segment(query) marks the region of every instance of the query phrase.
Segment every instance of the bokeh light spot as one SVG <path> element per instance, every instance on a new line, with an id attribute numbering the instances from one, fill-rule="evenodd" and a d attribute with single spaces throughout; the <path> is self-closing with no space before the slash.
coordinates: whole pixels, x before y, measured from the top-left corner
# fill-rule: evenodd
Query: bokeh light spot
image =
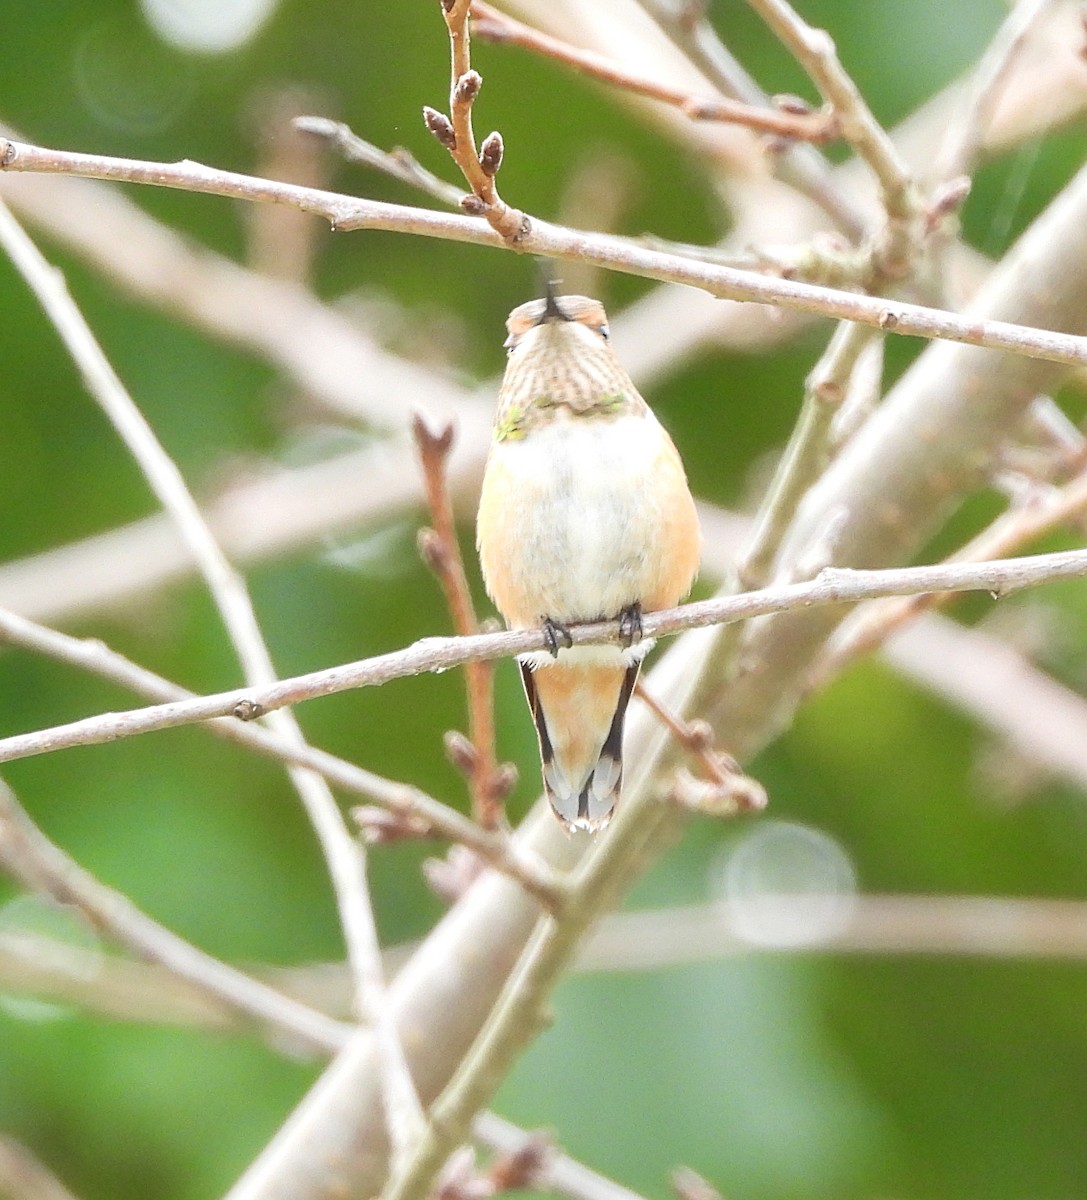
<path id="1" fill-rule="evenodd" d="M 717 872 L 716 891 L 725 904 L 728 922 L 736 935 L 756 945 L 786 947 L 816 944 L 829 940 L 844 928 L 854 908 L 857 880 L 850 857 L 838 842 L 827 834 L 796 822 L 768 821 L 762 823 L 725 853 Z"/>
<path id="2" fill-rule="evenodd" d="M 166 42 L 185 51 L 208 54 L 225 53 L 242 47 L 256 35 L 275 9 L 277 0 L 141 0 L 141 6 L 150 25 Z"/>

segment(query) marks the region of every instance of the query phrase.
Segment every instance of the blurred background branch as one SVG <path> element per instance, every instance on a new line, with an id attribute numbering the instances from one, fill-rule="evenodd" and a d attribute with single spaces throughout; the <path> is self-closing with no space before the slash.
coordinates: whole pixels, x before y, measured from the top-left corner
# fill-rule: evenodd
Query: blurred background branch
<path id="1" fill-rule="evenodd" d="M 631 712 L 633 824 L 608 899 L 636 884 L 632 911 L 607 919 L 577 956 L 624 974 L 572 975 L 555 997 L 559 1023 L 508 1077 L 494 1103 L 519 1123 L 474 1126 L 497 1160 L 455 1158 L 442 1186 L 467 1197 L 526 1182 L 585 1200 L 625 1194 L 519 1129 L 556 1124 L 563 1144 L 652 1196 L 679 1161 L 733 1196 L 1074 1195 L 1085 1170 L 1074 1123 L 1086 1049 L 1067 1005 L 1080 1003 L 1085 627 L 1080 583 L 1002 603 L 959 600 L 954 619 L 877 601 L 848 618 L 797 613 L 680 640 L 664 654 L 649 684 L 671 713 L 713 717 L 718 740 L 746 757 L 772 796 L 771 815 L 730 828 L 685 822 L 650 799 L 667 789 L 679 756 L 642 706 Z M 533 248 L 566 255 L 567 286 L 603 295 L 618 352 L 671 427 L 702 501 L 707 586 L 729 584 L 737 563 L 776 586 L 836 564 L 862 567 L 1081 544 L 1083 374 L 957 346 L 921 348 L 884 333 L 914 300 L 944 312 L 942 331 L 975 334 L 994 318 L 1039 328 L 1033 346 L 1075 348 L 1082 311 L 1083 14 L 1073 0 L 948 8 L 921 0 L 890 10 L 658 0 L 508 0 L 486 19 L 522 25 L 679 95 L 772 110 L 769 95 L 822 92 L 857 153 L 798 144 L 688 117 L 673 105 L 581 80 L 555 62 L 476 39 L 474 63 L 487 88 L 452 101 L 504 133 L 471 148 L 481 171 L 502 164 L 504 195 L 535 218 Z M 433 587 L 410 551 L 424 498 L 407 431 L 415 409 L 458 428 L 446 475 L 458 535 L 465 539 L 487 440 L 502 317 L 538 286 L 532 261 L 376 231 L 335 240 L 308 214 L 262 204 L 241 215 L 200 197 L 3 172 L 0 195 L 42 241 L 245 585 L 282 675 L 370 657 L 445 627 Z M 1 1121 L 82 1196 L 205 1195 L 327 1195 L 340 1178 L 371 1193 L 382 1187 L 390 1128 L 382 1039 L 338 1025 L 331 1068 L 283 1057 L 290 1041 L 206 1036 L 235 1021 L 217 1000 L 154 968 L 34 932 L 65 913 L 0 894 Z M 368 12 L 364 28 L 283 2 L 213 28 L 144 0 L 137 19 L 109 0 L 66 22 L 43 6 L 12 57 L 6 115 L 36 142 L 151 163 L 187 156 L 270 179 L 262 195 L 322 194 L 336 217 L 376 201 L 461 203 L 417 113 L 444 90 L 449 55 L 436 4 Z M 80 638 L 5 618 L 4 735 L 123 707 L 130 686 L 160 700 L 233 687 L 232 650 L 194 576 L 194 553 L 149 503 L 141 479 L 96 415 L 68 401 L 79 384 L 15 284 L 0 276 L 6 314 L 5 437 L 0 443 L 0 604 Z M 273 764 L 185 730 L 11 764 L 8 771 L 38 830 L 142 912 L 225 962 L 258 962 L 273 987 L 340 1020 L 353 1019 L 335 907 L 281 776 L 287 741 L 233 720 L 214 729 L 277 759 Z M 382 947 L 407 946 L 379 1013 L 399 1034 L 424 1105 L 443 1090 L 478 1034 L 539 919 L 539 898 L 562 908 L 562 873 L 602 869 L 527 810 L 535 771 L 507 799 L 518 840 L 492 837 L 462 817 L 440 736 L 459 720 L 450 681 L 427 678 L 327 700 L 307 712 L 308 763 L 345 791 L 374 792 L 406 814 L 420 794 L 442 824 L 521 881 L 442 862 L 446 916 L 420 871 L 426 848 L 409 839 L 369 852 L 368 875 Z M 496 672 L 496 759 L 533 763 L 510 672 Z M 811 308 L 741 303 L 600 269 L 663 264 L 672 279 L 743 282 L 744 294 Z M 330 146 L 291 127 L 300 112 L 319 113 L 340 148 L 356 128 L 370 145 L 346 186 Z M 463 217 L 403 218 L 464 236 Z M 823 315 L 867 316 L 831 337 Z"/>

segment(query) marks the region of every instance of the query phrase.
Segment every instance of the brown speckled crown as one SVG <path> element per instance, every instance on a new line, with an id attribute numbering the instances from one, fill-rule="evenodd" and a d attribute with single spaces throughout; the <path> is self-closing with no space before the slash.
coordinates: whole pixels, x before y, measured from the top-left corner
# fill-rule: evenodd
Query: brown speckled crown
<path id="1" fill-rule="evenodd" d="M 499 441 L 522 437 L 533 428 L 562 417 L 603 417 L 644 412 L 647 406 L 606 340 L 607 318 L 600 302 L 583 296 L 564 296 L 554 299 L 561 316 L 547 316 L 548 300 L 532 300 L 513 310 L 507 322 L 511 355 L 499 395 L 495 426 Z M 574 326 L 586 326 L 595 336 L 587 337 Z"/>

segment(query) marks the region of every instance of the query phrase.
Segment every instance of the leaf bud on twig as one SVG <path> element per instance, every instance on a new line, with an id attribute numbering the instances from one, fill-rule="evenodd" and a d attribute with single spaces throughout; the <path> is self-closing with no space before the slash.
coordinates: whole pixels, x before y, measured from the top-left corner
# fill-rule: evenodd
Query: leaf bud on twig
<path id="1" fill-rule="evenodd" d="M 462 733 L 456 730 L 448 730 L 443 737 L 444 748 L 448 759 L 461 773 L 467 776 L 471 776 L 478 766 L 479 758 L 478 752 L 470 740 Z"/>
<path id="2" fill-rule="evenodd" d="M 781 111 L 792 115 L 803 116 L 812 114 L 813 108 L 806 100 L 793 94 L 779 94 L 772 97 L 773 104 Z"/>
<path id="3" fill-rule="evenodd" d="M 504 152 L 504 145 L 502 135 L 497 131 L 493 131 L 484 140 L 480 149 L 479 159 L 481 167 L 485 174 L 492 177 L 496 174 L 501 165 Z"/>
<path id="4" fill-rule="evenodd" d="M 455 86 L 453 96 L 455 102 L 469 104 L 473 102 L 478 95 L 483 81 L 479 73 L 474 70 L 469 70 L 459 77 Z"/>
<path id="5" fill-rule="evenodd" d="M 425 527 L 419 530 L 417 536 L 417 547 L 423 561 L 427 568 L 440 577 L 449 570 L 449 558 L 447 550 L 439 534 L 433 529 Z"/>
<path id="6" fill-rule="evenodd" d="M 446 149 L 453 151 L 456 146 L 456 136 L 451 122 L 444 114 L 428 106 L 423 106 L 424 121 L 428 130 Z"/>

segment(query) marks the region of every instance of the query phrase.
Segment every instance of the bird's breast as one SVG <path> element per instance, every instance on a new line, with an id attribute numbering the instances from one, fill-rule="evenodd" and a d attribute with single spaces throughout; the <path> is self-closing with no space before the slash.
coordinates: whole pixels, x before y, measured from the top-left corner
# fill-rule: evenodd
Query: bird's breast
<path id="1" fill-rule="evenodd" d="M 634 601 L 642 601 L 661 573 L 663 519 L 677 482 L 686 496 L 686 484 L 673 447 L 654 416 L 650 413 L 612 417 L 566 417 L 537 428 L 524 438 L 494 444 L 484 482 L 477 533 L 487 588 L 509 624 L 529 627 L 545 617 L 565 623 L 613 617 Z"/>

